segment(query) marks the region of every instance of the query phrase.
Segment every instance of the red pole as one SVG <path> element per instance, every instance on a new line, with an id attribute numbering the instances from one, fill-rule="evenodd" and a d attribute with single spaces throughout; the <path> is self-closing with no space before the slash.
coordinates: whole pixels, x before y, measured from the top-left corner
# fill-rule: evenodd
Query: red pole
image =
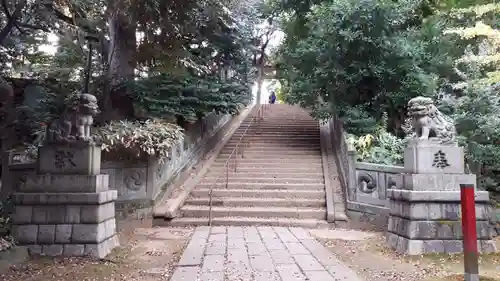
<path id="1" fill-rule="evenodd" d="M 474 184 L 460 184 L 461 200 L 462 226 L 464 255 L 464 267 L 465 271 L 464 276 L 465 281 L 479 281 L 477 237 L 475 205 Z"/>

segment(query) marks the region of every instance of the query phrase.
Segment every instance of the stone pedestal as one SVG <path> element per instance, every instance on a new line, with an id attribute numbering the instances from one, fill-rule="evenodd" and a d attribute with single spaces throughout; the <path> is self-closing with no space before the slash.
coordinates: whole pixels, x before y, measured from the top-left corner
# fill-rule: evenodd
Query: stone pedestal
<path id="1" fill-rule="evenodd" d="M 18 186 L 13 198 L 15 206 L 13 218 L 13 233 L 15 238 L 20 245 L 26 245 L 32 254 L 78 256 L 88 255 L 101 258 L 109 254 L 113 248 L 119 245 L 116 233 L 115 208 L 117 190 L 109 190 L 109 180 L 108 175 L 100 174 L 100 147 L 82 143 L 64 145 L 50 145 L 42 147 L 39 153 L 38 174 L 28 178 Z"/>
<path id="2" fill-rule="evenodd" d="M 460 184 L 472 184 L 476 186 L 476 178 L 474 174 L 464 174 L 463 149 L 459 147 L 426 144 L 412 144 L 406 149 L 404 157 L 406 174 L 405 173 L 403 189 L 396 189 L 388 190 L 388 195 L 390 202 L 390 209 L 387 239 L 388 244 L 397 251 L 405 254 L 416 255 L 428 253 L 457 253 L 463 251 L 461 221 Z M 478 249 L 483 252 L 492 252 L 496 251 L 495 245 L 492 240 L 492 234 L 489 222 L 492 210 L 489 204 L 489 194 L 485 191 L 476 191 L 476 205 Z"/>

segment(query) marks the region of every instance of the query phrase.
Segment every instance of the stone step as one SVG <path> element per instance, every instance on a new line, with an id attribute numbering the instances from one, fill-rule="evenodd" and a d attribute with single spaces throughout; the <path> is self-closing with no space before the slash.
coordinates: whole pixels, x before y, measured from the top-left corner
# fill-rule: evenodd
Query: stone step
<path id="1" fill-rule="evenodd" d="M 238 165 L 238 169 L 254 168 L 258 168 L 264 170 L 271 168 L 276 168 L 276 167 L 289 169 L 293 168 L 300 169 L 309 168 L 318 169 L 322 169 L 323 165 L 322 163 L 316 162 L 311 163 L 311 162 L 304 163 L 300 162 L 291 162 L 275 161 L 271 161 L 268 159 L 264 160 L 258 161 L 239 161 Z M 211 167 L 222 167 L 226 165 L 226 161 L 214 161 Z"/>
<path id="2" fill-rule="evenodd" d="M 282 167 L 268 166 L 270 167 L 261 167 L 257 166 L 255 167 L 238 165 L 237 173 L 262 173 L 266 172 L 271 173 L 275 172 L 276 173 L 283 173 L 287 174 L 294 173 L 318 173 L 323 174 L 322 166 L 314 167 L 303 166 L 301 167 L 292 166 Z M 209 172 L 220 172 L 225 171 L 225 166 L 213 166 L 209 168 Z"/>
<path id="3" fill-rule="evenodd" d="M 292 189 L 288 190 L 278 189 L 252 189 L 248 188 L 242 189 L 227 188 L 229 189 L 221 188 L 214 188 L 212 191 L 212 197 L 243 197 L 247 198 L 251 197 L 262 198 L 287 198 L 320 199 L 325 199 L 325 191 L 320 189 Z M 209 196 L 209 188 L 204 188 L 196 187 L 191 193 L 192 198 L 200 198 Z"/>
<path id="4" fill-rule="evenodd" d="M 294 157 L 289 157 L 285 158 L 279 157 L 268 157 L 250 158 L 246 157 L 238 160 L 238 166 L 240 165 L 257 164 L 266 163 L 271 165 L 278 166 L 286 162 L 290 164 L 296 163 L 295 165 L 303 166 L 312 165 L 322 165 L 322 161 L 321 158 L 313 159 L 312 158 L 306 159 L 305 159 L 298 156 Z M 227 158 L 217 158 L 214 162 L 214 164 L 222 163 L 226 163 Z M 234 163 L 234 159 L 231 159 L 230 163 Z"/>
<path id="5" fill-rule="evenodd" d="M 238 153 L 231 154 L 227 153 L 221 154 L 217 157 L 218 161 L 223 159 L 227 160 L 229 156 L 235 157 L 235 155 L 238 155 L 238 160 L 243 160 L 243 161 L 247 160 L 260 159 L 279 159 L 285 161 L 296 160 L 300 160 L 316 162 L 321 161 L 321 154 L 316 152 L 316 155 L 312 154 L 294 154 L 266 153 L 268 154 L 262 153 L 251 153 L 244 150 L 238 150 Z M 243 157 L 240 156 L 243 151 Z"/>
<path id="6" fill-rule="evenodd" d="M 245 148 L 250 150 L 261 151 L 295 151 L 299 152 L 316 151 L 321 149 L 320 145 L 300 144 L 290 144 L 287 146 L 277 143 L 272 143 L 265 145 L 257 143 L 248 143 L 247 141 Z M 224 147 L 222 151 L 227 150 L 233 150 L 236 146 L 236 142 L 228 144 Z"/>
<path id="7" fill-rule="evenodd" d="M 249 136 L 270 137 L 294 137 L 292 138 L 312 137 L 316 138 L 320 137 L 320 136 L 319 132 L 307 133 L 297 132 L 299 133 L 289 132 L 264 132 L 257 130 L 249 130 L 245 132 L 244 131 L 240 132 L 236 131 L 233 135 L 233 137 L 240 137 L 243 135 Z"/>
<path id="8" fill-rule="evenodd" d="M 212 206 L 237 207 L 265 207 L 269 206 L 278 207 L 303 207 L 318 208 L 325 207 L 326 203 L 325 199 L 318 199 L 296 198 L 274 198 L 236 197 L 212 197 Z M 209 206 L 210 201 L 209 197 L 205 197 L 201 198 L 196 197 L 187 199 L 185 203 L 187 205 L 198 205 Z"/>
<path id="9" fill-rule="evenodd" d="M 273 135 L 277 134 L 294 135 L 315 135 L 315 136 L 320 134 L 319 129 L 309 129 L 285 128 L 278 128 L 280 127 L 272 128 L 265 128 L 255 127 L 251 126 L 248 130 L 244 127 L 241 127 L 235 131 L 235 134 L 241 134 L 245 132 L 248 134 L 266 134 Z"/>
<path id="10" fill-rule="evenodd" d="M 289 179 L 296 178 L 307 178 L 311 179 L 324 180 L 323 173 L 319 172 L 297 172 L 299 171 L 291 172 L 277 172 L 267 171 L 251 172 L 247 172 L 238 170 L 235 173 L 233 169 L 229 171 L 229 176 L 231 179 L 242 178 L 285 178 Z M 226 175 L 225 174 L 225 170 L 216 170 L 218 171 L 209 170 L 205 176 L 205 178 L 213 178 L 217 177 L 222 174 Z"/>
<path id="11" fill-rule="evenodd" d="M 276 207 L 272 206 L 264 207 L 224 207 L 212 206 L 212 217 L 270 217 L 281 218 L 304 219 L 309 219 L 326 220 L 326 208 L 309 208 L 287 207 Z M 209 217 L 209 206 L 185 205 L 180 210 L 184 217 Z"/>
<path id="12" fill-rule="evenodd" d="M 307 149 L 301 150 L 296 148 L 292 149 L 275 149 L 277 150 L 269 149 L 264 150 L 262 149 L 257 149 L 249 147 L 242 146 L 238 151 L 243 151 L 245 155 L 267 155 L 271 153 L 277 155 L 287 155 L 310 156 L 321 157 L 321 149 L 319 148 L 315 150 L 310 149 L 306 150 Z M 227 148 L 221 150 L 220 156 L 226 156 L 234 151 L 235 147 Z"/>
<path id="13" fill-rule="evenodd" d="M 269 147 L 278 146 L 286 148 L 287 147 L 318 147 L 321 145 L 319 141 L 313 140 L 305 141 L 301 141 L 289 139 L 283 140 L 266 140 L 252 139 L 244 138 L 244 140 L 235 139 L 230 141 L 225 145 L 229 147 L 232 146 L 236 146 L 237 144 L 242 145 L 245 143 L 255 146 L 262 147 Z"/>
<path id="14" fill-rule="evenodd" d="M 256 119 L 252 124 L 252 126 L 256 124 L 258 126 L 267 127 L 265 126 L 272 127 L 290 127 L 294 128 L 299 127 L 319 127 L 319 122 L 314 120 L 301 120 L 296 118 L 294 119 L 288 116 L 281 118 L 273 118 L 269 116 L 265 116 L 267 117 L 259 122 Z M 240 126 L 248 126 L 253 116 L 249 116 L 244 120 Z"/>
<path id="15" fill-rule="evenodd" d="M 314 229 L 317 228 L 328 228 L 329 226 L 325 220 L 303 219 L 270 218 L 240 217 L 216 217 L 212 219 L 212 226 L 271 226 L 294 227 L 298 227 Z M 171 227 L 203 226 L 208 225 L 208 217 L 199 217 L 197 218 L 187 217 L 173 219 L 172 221 L 161 221 L 155 220 L 155 225 L 163 225 Z"/>
<path id="16" fill-rule="evenodd" d="M 252 184 L 256 183 L 263 184 L 304 184 L 302 183 L 309 184 L 316 184 L 320 185 L 325 183 L 323 178 L 292 178 L 272 177 L 268 176 L 268 177 L 259 178 L 238 176 L 234 177 L 229 176 L 229 185 L 241 183 Z M 200 182 L 201 185 L 205 184 L 209 184 L 213 183 L 216 179 L 216 177 L 204 177 Z M 223 178 L 225 174 L 221 174 L 221 178 Z M 225 178 L 221 180 L 225 182 Z"/>
<path id="17" fill-rule="evenodd" d="M 297 189 L 306 190 L 323 190 L 324 192 L 325 187 L 323 183 L 261 183 L 239 182 L 232 182 L 231 179 L 228 184 L 228 188 L 239 189 L 253 189 L 272 190 L 276 189 L 285 190 L 299 190 Z M 214 187 L 217 188 L 225 188 L 226 186 L 224 177 L 220 177 Z M 213 185 L 214 181 L 212 182 L 205 182 L 197 184 L 196 187 L 201 188 L 208 188 Z"/>
<path id="18" fill-rule="evenodd" d="M 318 136 L 312 135 L 300 135 L 294 136 L 279 134 L 281 135 L 270 135 L 250 134 L 246 134 L 245 137 L 254 140 L 254 139 L 271 140 L 278 140 L 287 139 L 299 141 L 314 140 L 320 141 L 319 140 L 319 134 Z M 240 139 L 242 135 L 233 135 L 231 139 L 232 140 L 238 140 Z"/>

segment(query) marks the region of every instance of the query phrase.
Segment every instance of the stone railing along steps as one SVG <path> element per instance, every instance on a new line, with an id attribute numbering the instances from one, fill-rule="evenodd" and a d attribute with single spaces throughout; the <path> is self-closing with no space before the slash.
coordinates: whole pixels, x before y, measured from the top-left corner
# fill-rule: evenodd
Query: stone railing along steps
<path id="1" fill-rule="evenodd" d="M 212 187 L 212 225 L 267 225 L 311 227 L 327 227 L 326 198 L 318 121 L 313 120 L 302 108 L 286 105 L 272 105 L 270 110 L 265 113 L 264 119 L 251 125 L 244 138 L 244 157 L 237 156 L 237 170 L 234 172 L 234 162 L 231 160 L 227 188 L 225 178 L 226 172 L 225 163 L 250 123 L 251 115 L 246 118 L 227 143 L 202 179 L 198 183 L 180 209 L 181 216 L 170 221 L 169 226 L 207 225 L 209 214 L 209 192 Z M 214 180 L 219 177 L 218 183 L 213 186 Z"/>

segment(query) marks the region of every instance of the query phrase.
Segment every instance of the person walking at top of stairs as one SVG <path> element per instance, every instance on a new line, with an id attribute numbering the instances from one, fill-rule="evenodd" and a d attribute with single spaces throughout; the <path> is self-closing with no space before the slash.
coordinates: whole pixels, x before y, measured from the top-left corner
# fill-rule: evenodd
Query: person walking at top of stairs
<path id="1" fill-rule="evenodd" d="M 269 97 L 269 104 L 275 104 L 276 100 L 276 96 L 274 90 Z"/>

